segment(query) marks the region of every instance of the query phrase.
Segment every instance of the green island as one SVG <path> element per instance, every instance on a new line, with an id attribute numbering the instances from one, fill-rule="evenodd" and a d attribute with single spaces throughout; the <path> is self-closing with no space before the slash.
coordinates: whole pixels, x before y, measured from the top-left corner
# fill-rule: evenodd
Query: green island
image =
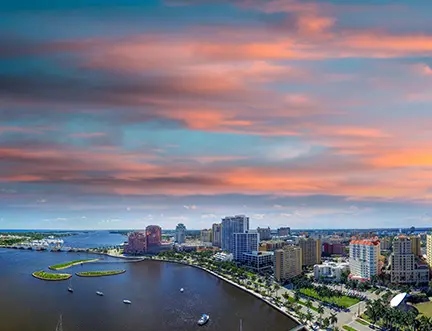
<path id="1" fill-rule="evenodd" d="M 98 259 L 84 259 L 80 260 L 76 260 L 60 264 L 49 266 L 49 269 L 54 270 L 60 270 L 64 269 L 77 265 L 85 263 L 89 263 L 94 262 L 100 260 Z"/>
<path id="2" fill-rule="evenodd" d="M 37 271 L 32 273 L 32 276 L 39 279 L 43 280 L 52 281 L 59 281 L 66 280 L 72 277 L 72 275 L 70 274 L 53 273 L 49 273 L 44 271 Z"/>
<path id="3" fill-rule="evenodd" d="M 107 271 L 91 271 L 81 272 L 77 272 L 76 275 L 82 277 L 94 277 L 109 276 L 121 274 L 126 272 L 126 270 L 109 270 Z"/>

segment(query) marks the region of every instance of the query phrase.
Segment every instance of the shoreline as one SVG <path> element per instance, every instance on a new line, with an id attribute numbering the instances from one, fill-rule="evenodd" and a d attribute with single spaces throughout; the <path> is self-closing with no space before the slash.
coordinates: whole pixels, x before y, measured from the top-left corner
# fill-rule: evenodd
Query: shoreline
<path id="1" fill-rule="evenodd" d="M 267 304 L 279 312 L 288 317 L 298 324 L 294 329 L 296 329 L 302 325 L 304 330 L 309 330 L 307 325 L 303 325 L 298 319 L 298 318 L 290 314 L 281 308 L 275 305 L 271 302 L 266 299 L 259 294 L 254 292 L 255 291 L 250 290 L 239 284 L 230 280 L 225 277 L 218 274 L 210 270 L 200 266 L 173 260 L 167 260 L 156 258 L 147 258 L 143 260 L 150 260 L 161 262 L 175 263 L 196 268 L 206 272 L 230 284 L 259 299 Z"/>

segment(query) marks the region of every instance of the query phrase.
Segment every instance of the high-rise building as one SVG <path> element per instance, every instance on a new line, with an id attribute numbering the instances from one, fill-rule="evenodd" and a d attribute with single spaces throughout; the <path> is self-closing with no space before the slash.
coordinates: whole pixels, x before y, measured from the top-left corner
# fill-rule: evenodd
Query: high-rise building
<path id="1" fill-rule="evenodd" d="M 370 280 L 372 276 L 379 274 L 379 264 L 380 242 L 378 239 L 365 239 L 363 240 L 352 240 L 350 243 L 350 256 L 349 260 L 350 270 L 350 278 L 354 279 L 363 280 Z"/>
<path id="2" fill-rule="evenodd" d="M 150 247 L 154 246 L 158 246 L 161 245 L 161 240 L 162 234 L 161 236 L 162 231 L 160 226 L 156 225 L 150 225 L 146 227 L 147 245 Z"/>
<path id="3" fill-rule="evenodd" d="M 143 231 L 135 231 L 137 232 L 133 232 L 128 235 L 128 242 L 125 246 L 124 249 L 124 253 L 127 254 L 142 254 L 146 252 L 147 250 L 147 237 L 145 232 Z"/>
<path id="4" fill-rule="evenodd" d="M 261 251 L 274 251 L 277 249 L 281 249 L 285 246 L 290 244 L 286 241 L 280 240 L 272 240 L 270 241 L 265 241 L 263 242 L 261 241 L 259 249 Z"/>
<path id="5" fill-rule="evenodd" d="M 213 242 L 212 240 L 212 242 L 213 246 L 217 247 L 221 247 L 222 237 L 222 226 L 220 223 L 216 223 L 212 225 Z"/>
<path id="6" fill-rule="evenodd" d="M 291 233 L 290 227 L 282 227 L 277 230 L 278 237 L 279 236 L 283 237 L 285 236 L 289 236 Z"/>
<path id="7" fill-rule="evenodd" d="M 249 230 L 249 218 L 244 215 L 236 215 L 234 216 L 228 216 L 222 219 L 222 250 L 227 251 L 233 253 L 234 238 L 233 233 L 243 233 Z"/>
<path id="8" fill-rule="evenodd" d="M 302 250 L 302 260 L 303 266 L 313 266 L 313 265 L 321 263 L 321 243 L 320 239 L 306 238 L 300 238 L 299 241 L 299 246 Z"/>
<path id="9" fill-rule="evenodd" d="M 432 267 L 432 234 L 427 234 L 426 239 L 426 257 L 427 263 L 431 269 Z"/>
<path id="10" fill-rule="evenodd" d="M 416 256 L 422 256 L 421 249 L 421 237 L 418 235 L 412 235 L 414 236 L 410 236 L 411 246 L 412 253 Z"/>
<path id="11" fill-rule="evenodd" d="M 427 283 L 429 280 L 429 270 L 427 266 L 421 262 L 414 253 L 413 255 L 411 238 L 401 235 L 393 240 L 393 252 L 390 257 L 391 275 L 391 282 L 403 284 L 412 283 Z"/>
<path id="12" fill-rule="evenodd" d="M 184 224 L 180 223 L 176 226 L 175 235 L 175 241 L 179 244 L 185 243 L 186 233 L 186 228 Z"/>
<path id="13" fill-rule="evenodd" d="M 275 279 L 280 282 L 284 281 L 299 275 L 302 273 L 302 255 L 301 248 L 296 246 L 284 246 L 283 249 L 279 249 L 274 252 L 274 269 Z"/>
<path id="14" fill-rule="evenodd" d="M 248 232 L 241 233 L 234 233 L 233 236 L 234 240 L 233 241 L 233 256 L 235 261 L 240 261 L 240 262 L 244 261 L 243 253 L 251 253 L 254 251 L 258 251 L 259 239 L 259 234 L 256 232 Z"/>
<path id="15" fill-rule="evenodd" d="M 212 230 L 210 229 L 203 229 L 202 231 L 201 229 L 200 236 L 201 242 L 206 243 L 211 243 L 212 241 Z"/>
<path id="16" fill-rule="evenodd" d="M 392 246 L 392 244 L 393 238 L 391 237 L 382 237 L 384 238 L 380 238 L 380 245 L 381 251 L 386 251 L 391 250 Z"/>
<path id="17" fill-rule="evenodd" d="M 258 234 L 259 233 L 261 242 L 262 241 L 265 240 L 270 240 L 272 238 L 271 231 L 270 227 L 266 228 L 262 228 L 258 227 L 257 230 Z"/>
<path id="18" fill-rule="evenodd" d="M 322 246 L 322 254 L 326 256 L 337 255 L 344 255 L 345 253 L 345 245 L 344 245 L 340 243 L 323 243 Z"/>

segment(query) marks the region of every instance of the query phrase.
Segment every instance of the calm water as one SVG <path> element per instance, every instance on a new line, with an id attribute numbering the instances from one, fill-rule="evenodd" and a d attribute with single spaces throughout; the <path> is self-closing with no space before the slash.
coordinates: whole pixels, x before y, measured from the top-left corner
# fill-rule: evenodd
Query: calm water
<path id="1" fill-rule="evenodd" d="M 44 331 L 55 330 L 59 315 L 63 313 L 63 323 L 64 331 L 123 331 L 134 330 L 153 331 L 184 330 L 235 331 L 239 329 L 239 320 L 243 318 L 243 331 L 286 331 L 295 326 L 294 322 L 254 297 L 198 269 L 181 265 L 148 261 L 136 263 L 88 264 L 67 269 L 67 273 L 88 270 L 127 269 L 125 274 L 102 278 L 86 278 L 72 277 L 72 284 L 75 290 L 73 294 L 67 292 L 67 282 L 44 282 L 32 277 L 31 273 L 36 270 L 46 269 L 49 265 L 79 258 L 95 257 L 91 254 L 39 252 L 33 251 L 0 249 L 0 318 L 2 331 Z M 196 321 L 202 313 L 208 313 L 211 317 L 210 323 L 203 327 L 196 326 Z M 94 293 L 98 290 L 104 291 L 105 297 L 100 297 Z M 130 299 L 133 305 L 124 305 L 122 299 Z M 104 257 L 105 261 L 119 261 L 113 258 Z M 180 287 L 185 289 L 184 293 L 179 292 Z"/>

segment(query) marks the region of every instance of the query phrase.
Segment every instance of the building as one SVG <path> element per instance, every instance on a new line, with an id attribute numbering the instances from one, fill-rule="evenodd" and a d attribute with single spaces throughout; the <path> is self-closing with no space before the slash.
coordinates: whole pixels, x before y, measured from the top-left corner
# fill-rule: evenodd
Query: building
<path id="1" fill-rule="evenodd" d="M 302 260 L 303 266 L 313 266 L 313 265 L 321 263 L 321 243 L 320 239 L 306 238 L 300 238 L 298 243 L 300 248 L 302 249 Z"/>
<path id="2" fill-rule="evenodd" d="M 429 279 L 429 270 L 427 265 L 423 264 L 412 251 L 412 245 L 411 238 L 401 235 L 393 240 L 393 252 L 390 257 L 391 282 L 401 284 L 424 283 L 428 283 Z"/>
<path id="3" fill-rule="evenodd" d="M 160 226 L 154 225 L 150 225 L 146 227 L 147 245 L 149 247 L 155 246 L 159 246 L 161 245 L 162 231 Z"/>
<path id="4" fill-rule="evenodd" d="M 323 243 L 322 246 L 322 254 L 323 256 L 340 255 L 345 255 L 345 245 L 344 245 L 340 243 Z"/>
<path id="5" fill-rule="evenodd" d="M 179 244 L 181 244 L 185 243 L 186 233 L 186 228 L 184 224 L 180 223 L 176 226 L 175 235 L 175 242 Z"/>
<path id="6" fill-rule="evenodd" d="M 210 229 L 202 229 L 200 233 L 200 238 L 201 242 L 206 243 L 212 243 L 213 239 L 212 238 L 212 230 Z"/>
<path id="7" fill-rule="evenodd" d="M 393 238 L 391 237 L 384 237 L 380 239 L 380 243 L 381 251 L 387 251 L 391 250 L 392 246 L 392 242 Z"/>
<path id="8" fill-rule="evenodd" d="M 315 280 L 318 280 L 323 278 L 330 279 L 336 281 L 340 281 L 341 277 L 341 276 L 344 272 L 349 271 L 349 263 L 324 262 L 323 264 L 318 264 L 314 266 L 314 276 Z"/>
<path id="9" fill-rule="evenodd" d="M 277 249 L 281 249 L 285 246 L 289 244 L 288 242 L 281 240 L 273 240 L 269 241 L 265 241 L 260 243 L 259 251 L 274 251 Z"/>
<path id="10" fill-rule="evenodd" d="M 124 249 L 124 253 L 127 254 L 137 255 L 146 253 L 147 249 L 147 237 L 145 232 L 143 231 L 135 231 L 137 232 L 133 232 L 128 235 L 128 242 L 125 246 Z"/>
<path id="11" fill-rule="evenodd" d="M 229 253 L 219 252 L 212 256 L 215 261 L 225 262 L 229 262 L 233 261 L 233 254 Z"/>
<path id="12" fill-rule="evenodd" d="M 372 276 L 379 275 L 379 264 L 380 242 L 376 237 L 375 239 L 353 240 L 350 243 L 350 256 L 349 260 L 350 274 L 350 278 L 360 280 L 370 280 Z"/>
<path id="13" fill-rule="evenodd" d="M 277 232 L 278 236 L 283 237 L 292 235 L 291 234 L 291 232 L 290 227 L 282 227 L 277 230 Z"/>
<path id="14" fill-rule="evenodd" d="M 275 279 L 280 282 L 282 282 L 297 276 L 302 273 L 302 255 L 301 248 L 296 246 L 286 246 L 282 248 L 284 249 L 279 249 L 274 252 L 274 269 Z"/>
<path id="15" fill-rule="evenodd" d="M 426 239 L 426 257 L 427 263 L 431 269 L 432 267 L 432 234 L 427 234 Z"/>
<path id="16" fill-rule="evenodd" d="M 254 251 L 250 253 L 243 253 L 243 264 L 248 268 L 256 272 L 261 273 L 271 272 L 273 265 L 273 252 L 264 252 Z"/>
<path id="17" fill-rule="evenodd" d="M 222 219 L 222 241 L 221 246 L 222 250 L 227 251 L 233 253 L 234 239 L 233 233 L 243 233 L 249 230 L 249 218 L 244 215 L 237 215 L 233 216 L 228 216 Z"/>
<path id="18" fill-rule="evenodd" d="M 233 244 L 233 255 L 235 261 L 243 262 L 244 257 L 243 253 L 251 253 L 254 251 L 258 251 L 259 239 L 259 234 L 256 232 L 248 232 L 250 231 L 242 233 L 234 233 L 233 236 L 234 239 Z"/>
<path id="19" fill-rule="evenodd" d="M 270 240 L 272 238 L 271 231 L 270 227 L 266 228 L 262 228 L 258 227 L 257 230 L 258 234 L 259 233 L 261 242 L 262 241 L 265 240 Z"/>
<path id="20" fill-rule="evenodd" d="M 212 242 L 213 246 L 217 247 L 221 247 L 222 237 L 222 226 L 220 223 L 216 223 L 212 225 L 212 232 L 213 240 Z"/>
<path id="21" fill-rule="evenodd" d="M 417 236 L 414 235 L 410 237 L 411 243 L 411 249 L 413 254 L 418 257 L 421 256 L 422 256 L 421 249 L 421 238 L 418 234 Z"/>

